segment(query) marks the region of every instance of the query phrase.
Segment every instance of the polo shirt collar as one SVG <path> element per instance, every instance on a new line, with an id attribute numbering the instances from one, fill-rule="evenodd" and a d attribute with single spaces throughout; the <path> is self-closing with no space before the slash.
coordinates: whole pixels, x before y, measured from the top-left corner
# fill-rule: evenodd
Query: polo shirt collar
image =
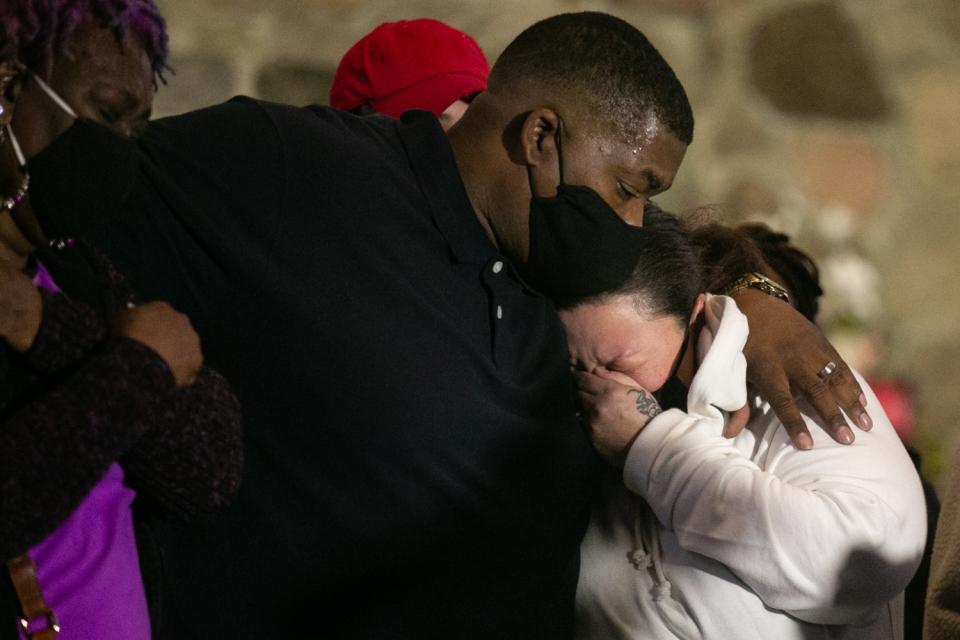
<path id="1" fill-rule="evenodd" d="M 493 258 L 499 256 L 499 252 L 486 235 L 468 198 L 447 137 L 433 114 L 425 111 L 412 111 L 404 114 L 396 125 L 407 156 L 421 190 L 429 205 L 435 224 L 447 242 L 456 260 L 463 263 L 485 264 Z"/>

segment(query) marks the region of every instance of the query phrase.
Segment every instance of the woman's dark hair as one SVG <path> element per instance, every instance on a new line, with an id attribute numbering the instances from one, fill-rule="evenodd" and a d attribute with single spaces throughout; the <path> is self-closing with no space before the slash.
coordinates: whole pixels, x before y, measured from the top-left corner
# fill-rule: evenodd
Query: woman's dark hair
<path id="1" fill-rule="evenodd" d="M 167 69 L 168 41 L 165 22 L 153 0 L 3 0 L 0 4 L 0 60 L 17 60 L 35 71 L 43 68 L 57 55 L 71 55 L 74 34 L 88 19 L 102 27 L 112 29 L 119 43 L 124 43 L 131 35 L 140 39 L 146 49 L 156 80 L 163 81 L 162 72 Z"/>
<path id="2" fill-rule="evenodd" d="M 701 266 L 704 290 L 713 293 L 720 293 L 737 278 L 747 273 L 754 272 L 768 273 L 769 269 L 759 249 L 745 233 L 734 228 L 715 223 L 696 226 L 690 232 L 691 239 L 696 248 Z"/>
<path id="3" fill-rule="evenodd" d="M 648 205 L 645 209 L 642 242 L 637 253 L 635 267 L 626 281 L 614 290 L 578 301 L 580 303 L 598 303 L 613 297 L 628 296 L 634 299 L 638 312 L 656 317 L 672 316 L 684 325 L 693 312 L 697 297 L 703 290 L 698 252 L 689 235 L 676 216 L 663 211 L 654 205 Z M 568 308 L 576 305 L 564 304 Z"/>
<path id="4" fill-rule="evenodd" d="M 788 289 L 794 307 L 809 320 L 815 321 L 819 306 L 819 298 L 824 294 L 820 284 L 819 271 L 816 264 L 810 256 L 792 244 L 788 235 L 776 232 L 762 224 L 745 224 L 737 228 L 750 238 L 761 253 L 765 261 L 782 280 L 781 284 Z"/>
<path id="5" fill-rule="evenodd" d="M 805 253 L 791 244 L 789 236 L 774 231 L 765 225 L 757 223 L 746 224 L 731 228 L 714 223 L 698 226 L 689 234 L 697 249 L 703 270 L 703 281 L 705 290 L 714 293 L 720 293 L 737 278 L 746 273 L 757 272 L 771 276 L 788 290 L 793 306 L 812 322 L 815 318 L 818 310 L 818 301 L 823 292 L 819 283 L 819 272 L 813 260 Z"/>

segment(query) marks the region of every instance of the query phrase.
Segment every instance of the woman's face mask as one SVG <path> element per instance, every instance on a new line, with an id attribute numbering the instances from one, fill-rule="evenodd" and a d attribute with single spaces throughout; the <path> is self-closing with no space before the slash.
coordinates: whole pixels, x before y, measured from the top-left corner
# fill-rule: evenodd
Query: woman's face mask
<path id="1" fill-rule="evenodd" d="M 89 230 L 119 210 L 129 194 L 139 168 L 139 155 L 135 142 L 114 132 L 105 126 L 84 118 L 78 118 L 74 110 L 50 87 L 39 77 L 33 74 L 33 79 L 58 107 L 75 120 L 68 129 L 30 160 L 24 159 L 12 130 L 7 129 L 21 163 L 30 177 L 30 199 L 33 211 L 45 236 L 52 241 L 73 238 Z M 90 162 L 91 151 L 97 162 Z"/>
<path id="2" fill-rule="evenodd" d="M 653 394 L 663 410 L 676 408 L 687 411 L 687 397 L 689 389 L 677 376 L 678 369 L 686 354 L 690 340 L 690 326 L 688 325 L 685 330 L 681 349 L 677 355 L 669 376 L 664 385 Z"/>

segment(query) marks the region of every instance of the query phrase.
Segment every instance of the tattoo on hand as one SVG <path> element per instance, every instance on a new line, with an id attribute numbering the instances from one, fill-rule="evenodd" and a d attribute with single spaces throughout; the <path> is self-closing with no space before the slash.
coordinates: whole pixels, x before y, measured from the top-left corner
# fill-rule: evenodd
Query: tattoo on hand
<path id="1" fill-rule="evenodd" d="M 635 404 L 638 412 L 646 416 L 651 419 L 660 414 L 662 410 L 660 406 L 653 396 L 646 391 L 641 389 L 630 389 L 627 394 L 636 392 L 637 396 Z"/>

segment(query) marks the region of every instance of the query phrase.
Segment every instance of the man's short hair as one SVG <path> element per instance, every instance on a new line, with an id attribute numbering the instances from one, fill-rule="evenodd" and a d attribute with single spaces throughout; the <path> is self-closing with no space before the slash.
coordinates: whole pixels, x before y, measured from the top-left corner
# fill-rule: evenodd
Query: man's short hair
<path id="1" fill-rule="evenodd" d="M 595 12 L 584 12 L 557 15 L 534 24 L 519 35 L 504 51 L 493 67 L 489 80 L 491 91 L 499 89 L 506 95 L 523 87 L 538 92 L 542 98 L 555 104 L 544 103 L 559 110 L 581 104 L 584 111 L 612 133 L 632 139 L 639 133 L 646 117 L 653 115 L 683 143 L 690 144 L 693 137 L 694 119 L 687 95 L 668 63 L 640 31 L 628 23 L 611 15 Z"/>

